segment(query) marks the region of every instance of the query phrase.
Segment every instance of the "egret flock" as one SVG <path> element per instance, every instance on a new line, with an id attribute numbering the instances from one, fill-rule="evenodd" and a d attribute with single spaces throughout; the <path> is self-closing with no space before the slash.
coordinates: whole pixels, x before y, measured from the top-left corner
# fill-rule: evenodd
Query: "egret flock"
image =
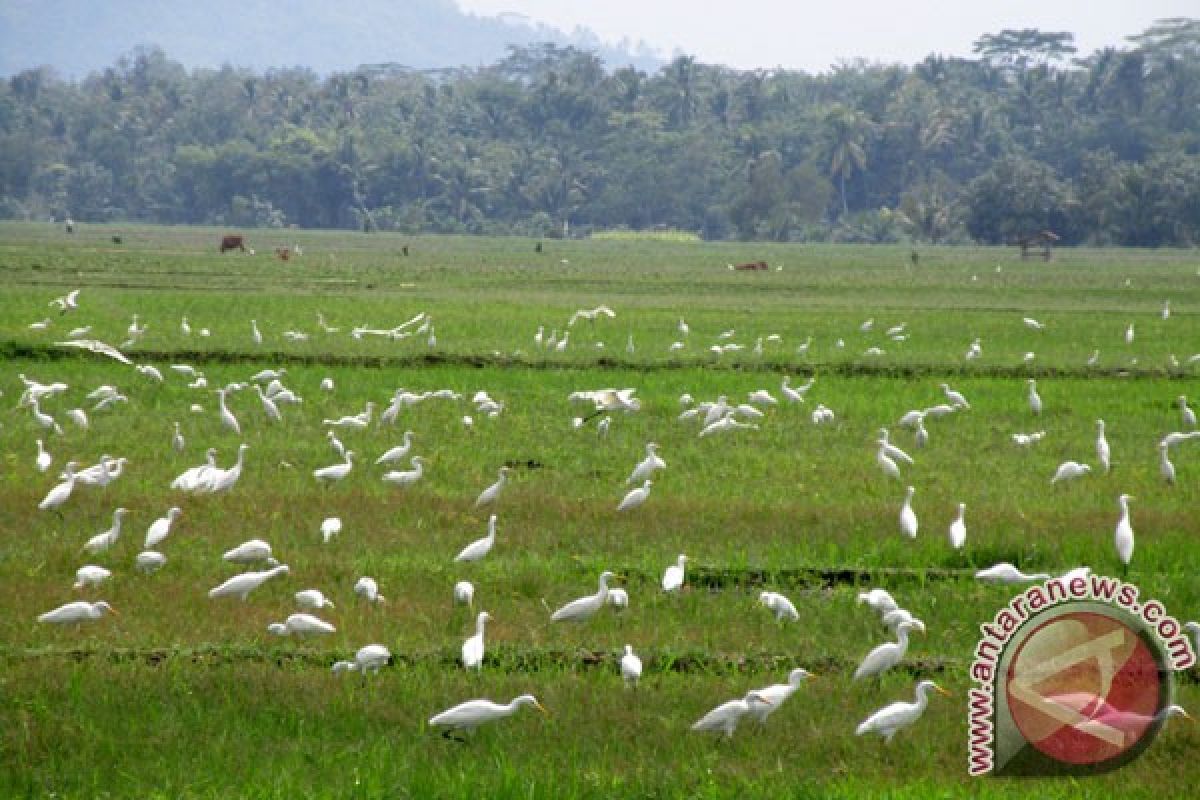
<path id="1" fill-rule="evenodd" d="M 425 476 L 426 460 L 418 453 L 426 440 L 419 431 L 404 430 L 401 443 L 369 453 L 345 448 L 338 432 L 372 431 L 396 424 L 406 410 L 428 401 L 469 402 L 449 388 L 421 393 L 398 388 L 387 402 L 367 401 L 360 411 L 320 420 L 336 462 L 311 469 L 312 492 L 322 493 L 375 465 L 389 470 L 376 478 L 401 493 L 411 491 Z M 184 380 L 197 394 L 215 396 L 215 411 L 196 403 L 223 431 L 240 437 L 249 426 L 274 424 L 303 411 L 303 400 L 285 385 L 286 368 L 262 370 L 240 382 L 210 389 L 207 378 L 197 368 L 178 363 L 167 370 L 168 380 Z M 725 395 L 698 404 L 690 394 L 680 398 L 679 424 L 696 424 L 696 436 L 724 441 L 753 434 L 773 422 L 767 411 L 806 404 L 818 381 L 815 374 L 798 386 L 785 374 L 776 395 L 769 387 L 749 391 L 745 403 Z M 858 595 L 894 638 L 865 652 L 853 679 L 875 679 L 904 662 L 913 635 L 926 633 L 926 625 L 881 588 Z M 731 737 L 745 716 L 762 725 L 814 675 L 796 667 L 785 682 L 750 691 L 716 706 L 691 726 Z M 215 558 L 248 570 L 222 580 L 207 593 L 210 599 L 246 602 L 259 587 L 293 573 L 265 540 L 251 539 Z M 24 387 L 19 406 L 28 409 L 37 438 L 32 464 L 37 473 L 50 475 L 61 425 L 47 410 L 70 389 L 64 382 L 39 382 L 21 374 Z M 117 497 L 123 472 L 135 469 L 126 458 L 103 455 L 95 465 L 69 459 L 37 508 L 61 515 L 78 486 L 110 486 Z M 581 428 L 598 416 L 597 431 L 603 437 L 616 415 L 639 412 L 643 404 L 633 387 L 574 391 L 564 402 L 564 429 Z M 161 483 L 181 495 L 217 495 L 232 492 L 250 461 L 250 445 L 240 443 L 233 463 L 221 467 L 216 448 L 206 450 L 205 462 Z M 452 738 L 527 708 L 547 712 L 533 694 L 523 694 L 504 704 L 476 698 L 431 715 L 427 724 Z M 498 509 L 514 472 L 506 464 L 498 468 L 495 481 L 478 492 L 473 507 L 489 512 L 485 535 L 463 546 L 453 564 L 475 563 L 507 549 L 506 539 L 497 540 Z M 596 590 L 563 604 L 550 614 L 549 622 L 583 624 L 606 609 L 628 608 L 630 594 L 615 571 L 604 570 L 596 578 Z M 887 741 L 919 720 L 934 692 L 948 694 L 931 680 L 917 682 L 914 702 L 893 702 L 870 715 L 855 729 L 858 735 L 877 734 Z M 658 443 L 650 441 L 620 488 L 625 495 L 609 509 L 632 515 L 655 500 L 653 491 L 660 472 L 671 474 Z M 318 588 L 295 592 L 296 611 L 269 625 L 268 632 L 286 638 L 334 634 L 336 626 L 316 615 L 337 606 Z M 973 413 L 965 393 L 941 382 L 942 402 L 904 413 L 894 424 L 912 432 L 918 456 L 938 418 Z M 169 566 L 167 550 L 185 513 L 174 504 L 150 525 L 133 565 L 142 573 L 156 573 Z M 864 457 L 861 471 L 904 484 L 904 471 L 917 461 L 881 428 L 875 440 L 875 466 Z M 69 602 L 38 616 L 39 622 L 70 626 L 92 624 L 117 611 L 105 600 Z M 1168 485 L 1176 482 L 1176 469 L 1168 457 L 1170 448 L 1199 436 L 1195 415 L 1182 394 L 1176 400 L 1183 430 L 1169 434 L 1158 444 L 1161 476 Z M 1123 569 L 1131 564 L 1136 546 L 1128 493 L 1115 497 L 1114 550 Z M 604 324 L 617 314 L 604 305 L 572 313 L 562 332 L 537 330 L 535 346 L 563 349 L 575 324 Z M 369 642 L 351 659 L 334 662 L 332 672 L 377 673 L 393 659 L 386 645 Z M 473 633 L 461 645 L 461 667 L 477 671 L 485 669 L 487 610 L 475 612 Z M 782 625 L 802 622 L 806 613 L 781 592 L 763 590 L 757 600 Z M 978 570 L 975 579 L 985 583 L 1012 584 L 1047 579 L 1050 572 L 1027 574 L 1006 562 Z M 96 556 L 117 546 L 128 509 L 117 507 L 110 527 L 81 543 L 80 551 Z M 353 328 L 352 337 L 433 335 L 432 320 L 423 314 L 392 329 Z M 615 666 L 629 691 L 643 691 L 643 663 L 632 644 L 626 644 Z M 106 567 L 88 563 L 76 571 L 74 589 L 96 591 L 123 577 Z M 120 414 L 130 398 L 108 384 L 88 394 L 93 413 Z M 908 484 L 899 509 L 899 534 L 912 541 L 921 531 L 914 505 L 917 488 Z M 687 590 L 687 556 L 682 554 L 662 572 L 661 590 L 667 597 Z M 967 546 L 966 502 L 960 502 L 947 530 L 947 547 L 957 550 Z M 123 365 L 133 363 L 117 349 L 93 339 L 81 327 L 71 341 Z M 481 390 L 469 400 L 474 415 L 495 420 L 509 407 Z M 352 588 L 361 603 L 380 605 L 388 602 L 375 578 L 363 574 Z M 1048 482 L 1062 484 L 1087 478 L 1094 466 L 1073 460 L 1063 462 Z M 1112 454 L 1103 420 L 1096 420 L 1095 470 L 1109 472 Z M 1027 412 L 1032 422 L 1045 420 L 1047 405 L 1032 378 L 1026 382 Z M 235 409 L 229 401 L 252 386 L 265 422 Z M 189 449 L 177 419 L 163 419 L 164 439 L 177 455 Z M 453 583 L 452 602 L 475 609 L 477 587 L 467 580 Z M 79 289 L 50 301 L 62 313 L 83 313 Z M 343 533 L 342 519 L 328 516 L 318 526 L 324 545 Z M 1014 445 L 1035 448 L 1047 430 L 1011 434 Z M 137 373 L 156 384 L 165 381 L 161 369 L 140 363 Z M 813 425 L 836 420 L 832 410 L 814 403 Z M 83 409 L 71 409 L 66 416 L 80 431 L 90 424 Z M 247 324 L 248 340 L 260 345 L 264 335 L 253 319 Z M 905 341 L 911 333 L 902 324 L 887 331 L 892 342 Z M 968 361 L 985 357 L 982 342 L 976 337 L 967 352 Z M 135 341 L 148 327 L 135 315 L 128 332 Z M 718 337 L 719 359 L 736 333 L 730 329 Z M 590 411 L 567 420 L 573 403 L 590 404 Z M 694 330 L 681 318 L 676 331 L 685 340 Z M 1045 324 L 1025 317 L 1025 328 L 1043 332 Z M 179 330 L 190 337 L 196 328 L 184 317 Z M 758 337 L 756 351 L 781 337 Z M 332 378 L 324 380 L 321 390 L 337 394 Z M 40 320 L 29 328 L 45 332 L 50 322 Z M 1135 330 L 1130 322 L 1124 340 L 1132 345 Z M 463 414 L 463 427 L 472 428 L 475 416 Z M 859 331 L 873 330 L 873 319 L 859 326 Z M 323 331 L 337 331 L 321 317 Z"/>

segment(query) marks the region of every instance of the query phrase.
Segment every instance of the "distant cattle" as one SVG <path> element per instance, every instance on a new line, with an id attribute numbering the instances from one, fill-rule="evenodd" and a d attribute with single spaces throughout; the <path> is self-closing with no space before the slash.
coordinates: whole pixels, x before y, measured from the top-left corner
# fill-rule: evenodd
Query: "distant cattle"
<path id="1" fill-rule="evenodd" d="M 768 264 L 764 261 L 757 261 L 753 262 L 748 262 L 729 266 L 734 270 L 749 271 L 768 270 Z"/>
<path id="2" fill-rule="evenodd" d="M 246 248 L 243 235 L 226 235 L 222 237 L 220 245 L 220 252 L 224 253 L 230 250 L 239 250 L 246 253 Z"/>
<path id="3" fill-rule="evenodd" d="M 1059 241 L 1060 237 L 1050 230 L 1043 230 L 1034 234 L 1017 237 L 1015 243 L 1020 249 L 1022 261 L 1029 258 L 1031 248 L 1040 248 L 1040 254 L 1043 260 L 1049 261 L 1052 256 L 1052 248 L 1055 242 Z"/>
<path id="4" fill-rule="evenodd" d="M 291 258 L 292 252 L 290 248 L 286 247 L 276 247 L 274 253 L 280 260 L 287 261 Z"/>

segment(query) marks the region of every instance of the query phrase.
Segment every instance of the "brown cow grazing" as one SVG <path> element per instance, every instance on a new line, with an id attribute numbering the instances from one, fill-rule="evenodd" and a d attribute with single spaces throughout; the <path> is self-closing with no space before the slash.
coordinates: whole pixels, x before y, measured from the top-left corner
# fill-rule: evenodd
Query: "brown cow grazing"
<path id="1" fill-rule="evenodd" d="M 226 235 L 222 237 L 220 245 L 220 252 L 224 253 L 230 250 L 239 250 L 246 253 L 246 248 L 243 235 Z"/>
<path id="2" fill-rule="evenodd" d="M 768 264 L 764 261 L 758 261 L 754 262 L 748 262 L 729 266 L 732 270 L 751 271 L 768 270 Z"/>

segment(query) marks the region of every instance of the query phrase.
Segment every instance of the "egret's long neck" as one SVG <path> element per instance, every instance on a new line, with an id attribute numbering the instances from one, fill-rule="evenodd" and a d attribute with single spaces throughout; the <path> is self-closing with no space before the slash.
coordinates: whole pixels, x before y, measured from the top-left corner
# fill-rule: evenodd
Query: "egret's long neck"
<path id="1" fill-rule="evenodd" d="M 486 618 L 482 617 L 477 618 L 476 627 L 476 634 L 481 637 L 483 636 L 485 628 Z"/>
<path id="2" fill-rule="evenodd" d="M 909 641 L 909 630 L 905 627 L 901 627 L 896 630 L 897 642 L 901 651 L 906 651 Z"/>
<path id="3" fill-rule="evenodd" d="M 916 705 L 918 713 L 922 712 L 927 708 L 929 700 L 929 693 L 932 689 L 927 686 L 922 686 L 918 688 L 916 696 Z"/>

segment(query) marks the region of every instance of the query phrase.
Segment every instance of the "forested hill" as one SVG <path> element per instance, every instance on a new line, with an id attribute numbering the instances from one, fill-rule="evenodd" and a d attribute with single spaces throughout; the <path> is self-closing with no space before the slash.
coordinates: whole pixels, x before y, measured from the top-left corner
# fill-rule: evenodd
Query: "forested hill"
<path id="1" fill-rule="evenodd" d="M 787 71 L 739 71 L 681 56 L 655 72 L 609 68 L 595 54 L 547 44 L 518 49 L 487 67 L 430 73 L 390 66 L 362 67 L 321 77 L 310 70 L 186 69 L 159 50 L 139 50 L 80 82 L 65 82 L 44 70 L 26 70 L 0 83 L 0 216 L 31 219 L 124 220 L 252 226 L 287 225 L 385 230 L 532 234 L 665 226 L 700 232 L 708 238 L 859 241 L 1004 242 L 1048 227 L 1068 243 L 1192 246 L 1200 242 L 1200 20 L 1170 20 L 1130 38 L 1125 47 L 1075 54 L 1071 34 L 1007 30 L 979 37 L 976 58 L 929 57 L 915 66 L 851 64 L 817 76 Z"/>
<path id="2" fill-rule="evenodd" d="M 63 75 L 80 78 L 111 65 L 120 56 L 140 46 L 158 47 L 188 67 L 232 65 L 259 69 L 304 66 L 323 74 L 373 63 L 394 63 L 419 69 L 486 65 L 503 58 L 509 46 L 545 42 L 583 47 L 595 51 L 613 66 L 633 65 L 653 70 L 662 62 L 645 48 L 624 50 L 606 46 L 588 32 L 570 34 L 509 15 L 503 19 L 465 14 L 453 0 L 356 0 L 346 3 L 323 0 L 28 0 L 6 0 L 0 4 L 0 75 L 10 76 L 22 70 L 47 64 Z"/>

